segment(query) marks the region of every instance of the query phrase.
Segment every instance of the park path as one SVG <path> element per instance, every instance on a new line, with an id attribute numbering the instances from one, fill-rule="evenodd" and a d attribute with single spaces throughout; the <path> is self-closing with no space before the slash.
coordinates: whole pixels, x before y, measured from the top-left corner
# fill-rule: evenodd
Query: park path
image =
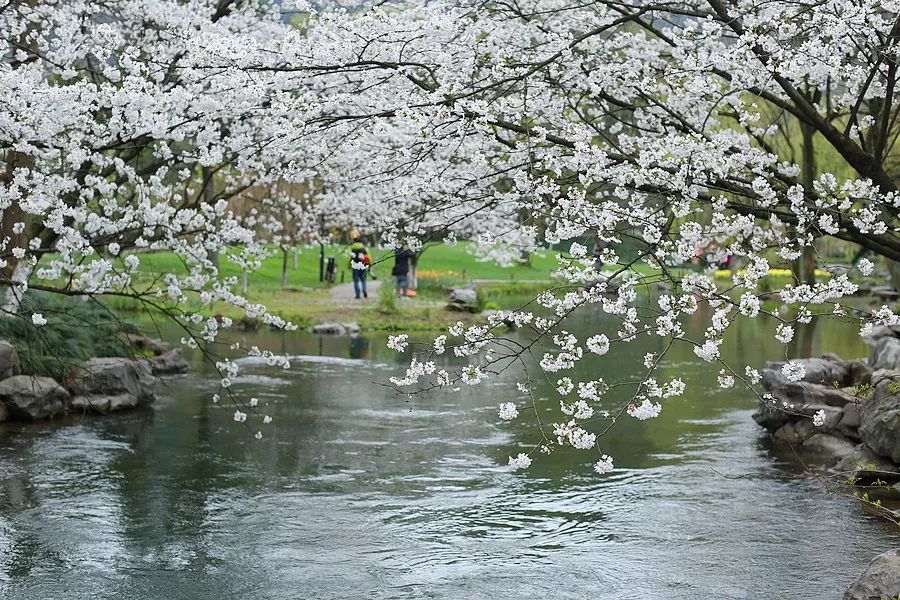
<path id="1" fill-rule="evenodd" d="M 355 298 L 354 288 L 352 283 L 344 283 L 338 284 L 331 288 L 330 296 L 333 301 L 340 302 L 352 302 Z M 379 289 L 381 285 L 381 280 L 373 280 L 369 279 L 367 282 L 367 289 L 370 301 L 377 299 Z"/>

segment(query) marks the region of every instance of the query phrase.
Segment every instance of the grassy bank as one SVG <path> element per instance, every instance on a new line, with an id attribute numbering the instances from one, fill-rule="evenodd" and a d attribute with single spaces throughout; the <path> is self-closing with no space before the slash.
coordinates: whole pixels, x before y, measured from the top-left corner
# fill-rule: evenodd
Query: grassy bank
<path id="1" fill-rule="evenodd" d="M 554 253 L 549 251 L 539 251 L 533 255 L 530 264 L 520 264 L 506 268 L 487 262 L 478 262 L 471 252 L 472 244 L 460 243 L 454 246 L 439 245 L 429 246 L 421 253 L 418 266 L 421 277 L 446 280 L 457 284 L 465 281 L 480 280 L 524 281 L 535 280 L 547 281 L 558 266 Z M 296 290 L 305 288 L 324 289 L 325 285 L 319 282 L 320 248 L 305 248 L 298 254 L 296 270 L 294 266 L 293 252 L 288 255 L 287 288 Z M 281 290 L 282 258 L 281 252 L 277 250 L 264 261 L 260 269 L 249 274 L 248 287 L 249 291 Z M 141 253 L 141 271 L 148 277 L 164 273 L 187 273 L 186 268 L 177 256 L 169 252 Z M 326 257 L 335 257 L 337 264 L 337 283 L 350 282 L 350 270 L 347 261 L 347 246 L 328 246 L 323 250 Z M 372 249 L 373 271 L 376 277 L 389 279 L 393 261 L 391 251 Z M 241 269 L 223 257 L 219 264 L 222 277 L 240 277 Z"/>
<path id="2" fill-rule="evenodd" d="M 529 263 L 506 268 L 495 264 L 476 261 L 469 243 L 461 243 L 455 246 L 437 245 L 426 248 L 419 260 L 417 298 L 392 300 L 390 293 L 380 298 L 375 293 L 367 300 L 356 301 L 349 297 L 337 298 L 328 285 L 319 281 L 319 248 L 309 248 L 300 252 L 295 263 L 293 252 L 289 254 L 286 286 L 282 287 L 282 269 L 284 257 L 277 250 L 263 262 L 261 268 L 248 275 L 247 297 L 251 302 L 265 304 L 271 312 L 304 328 L 327 321 L 358 322 L 364 330 L 438 330 L 455 321 L 478 320 L 478 316 L 446 310 L 446 288 L 468 286 L 478 288 L 482 308 L 512 308 L 521 306 L 525 297 L 531 298 L 553 284 L 552 274 L 559 267 L 554 251 L 542 251 L 534 254 Z M 173 253 L 155 252 L 141 254 L 142 277 L 151 280 L 165 273 L 186 274 L 186 268 Z M 390 251 L 372 250 L 374 277 L 388 286 L 392 285 L 390 272 L 393 262 Z M 336 285 L 349 285 L 350 271 L 346 257 L 347 247 L 330 245 L 324 249 L 324 255 L 336 257 L 338 269 Z M 205 307 L 196 302 L 188 309 L 212 316 L 217 314 L 239 320 L 244 316 L 242 310 L 222 304 Z M 789 282 L 793 278 L 788 270 L 772 272 L 761 285 L 762 289 L 771 289 Z M 224 257 L 220 260 L 222 277 L 241 277 L 240 269 Z M 120 311 L 135 310 L 134 304 L 113 299 L 112 306 Z M 644 265 L 637 265 L 637 270 L 647 277 L 659 273 Z M 732 277 L 731 271 L 718 271 L 715 278 L 722 280 Z M 679 278 L 688 268 L 673 269 L 672 275 Z M 824 272 L 818 272 L 819 277 L 829 276 Z"/>
<path id="3" fill-rule="evenodd" d="M 295 263 L 293 253 L 289 254 L 286 286 L 282 287 L 283 255 L 277 250 L 263 262 L 260 269 L 248 274 L 247 297 L 252 302 L 265 304 L 271 312 L 304 328 L 318 323 L 331 321 L 358 322 L 364 330 L 438 330 L 457 320 L 470 321 L 481 317 L 446 309 L 446 287 L 473 286 L 479 288 L 485 307 L 492 308 L 503 306 L 507 298 L 540 292 L 551 280 L 551 274 L 559 267 L 554 253 L 549 251 L 535 253 L 529 263 L 505 268 L 493 263 L 477 261 L 471 251 L 471 244 L 461 243 L 455 246 L 438 245 L 427 247 L 419 258 L 418 295 L 415 299 L 398 299 L 391 303 L 373 293 L 368 300 L 335 300 L 330 286 L 319 281 L 319 248 L 309 248 L 300 252 Z M 141 253 L 141 278 L 150 282 L 167 273 L 184 274 L 188 270 L 177 256 L 168 252 Z M 375 280 L 390 286 L 393 261 L 390 251 L 371 250 Z M 336 285 L 349 284 L 351 277 L 344 246 L 329 246 L 324 249 L 325 257 L 334 256 L 337 262 Z M 202 308 L 197 300 L 188 309 L 210 315 L 222 315 L 237 320 L 243 318 L 243 310 L 222 304 Z M 241 277 L 241 269 L 222 256 L 220 270 L 222 277 Z M 132 301 L 112 299 L 111 306 L 118 311 L 125 313 L 139 309 Z"/>

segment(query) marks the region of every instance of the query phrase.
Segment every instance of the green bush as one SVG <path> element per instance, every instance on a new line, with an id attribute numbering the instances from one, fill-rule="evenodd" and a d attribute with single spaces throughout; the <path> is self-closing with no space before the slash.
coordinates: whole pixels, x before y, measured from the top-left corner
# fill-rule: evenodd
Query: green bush
<path id="1" fill-rule="evenodd" d="M 118 320 L 105 307 L 94 301 L 61 296 L 53 294 L 29 292 L 23 299 L 19 312 L 16 316 L 0 316 L 0 337 L 10 342 L 18 350 L 24 374 L 51 376 L 61 381 L 76 365 L 97 356 L 130 356 L 130 348 L 121 334 L 137 332 L 132 325 Z M 46 318 L 47 324 L 39 327 L 32 324 L 31 315 L 38 312 Z"/>
<path id="2" fill-rule="evenodd" d="M 391 280 L 384 280 L 379 288 L 378 295 L 377 309 L 380 313 L 391 315 L 400 313 L 399 312 L 396 302 L 397 297 L 393 286 Z"/>

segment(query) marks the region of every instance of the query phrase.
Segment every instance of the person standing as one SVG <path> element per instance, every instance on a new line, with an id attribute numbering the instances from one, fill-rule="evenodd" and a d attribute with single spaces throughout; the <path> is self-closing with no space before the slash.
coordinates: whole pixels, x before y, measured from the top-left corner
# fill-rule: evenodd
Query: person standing
<path id="1" fill-rule="evenodd" d="M 410 269 L 410 260 L 415 259 L 415 253 L 409 249 L 408 245 L 404 245 L 401 249 L 395 251 L 395 260 L 392 273 L 395 279 L 395 286 L 399 295 L 404 296 L 408 296 L 409 285 L 408 276 Z"/>
<path id="2" fill-rule="evenodd" d="M 361 240 L 358 231 L 355 230 L 351 232 L 351 240 L 349 264 L 351 270 L 354 289 L 356 299 L 360 299 L 360 294 L 367 299 L 366 281 L 371 262 L 367 249 Z"/>

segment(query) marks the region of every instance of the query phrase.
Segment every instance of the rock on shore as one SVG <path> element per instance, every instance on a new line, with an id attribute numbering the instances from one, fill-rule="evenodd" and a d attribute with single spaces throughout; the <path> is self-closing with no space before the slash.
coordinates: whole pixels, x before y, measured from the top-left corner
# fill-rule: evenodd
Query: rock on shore
<path id="1" fill-rule="evenodd" d="M 156 401 L 155 388 L 157 381 L 146 361 L 137 361 L 125 358 L 110 357 L 92 359 L 78 368 L 69 383 L 69 387 L 73 394 L 69 402 L 69 408 L 75 411 L 111 412 L 148 404 Z"/>
<path id="2" fill-rule="evenodd" d="M 331 322 L 327 322 L 313 326 L 310 330 L 311 333 L 322 335 L 357 335 L 360 331 L 360 327 L 358 323 L 352 322 L 347 323 Z"/>
<path id="3" fill-rule="evenodd" d="M 143 337 L 128 337 L 132 347 L 150 356 L 143 358 L 105 357 L 92 359 L 75 368 L 64 381 L 65 386 L 51 378 L 21 374 L 21 365 L 15 347 L 0 339 L 0 423 L 9 419 L 38 420 L 51 418 L 69 412 L 86 412 L 107 413 L 146 405 L 155 401 L 156 376 L 186 372 L 189 366 L 180 348 L 171 349 L 161 341 Z"/>
<path id="4" fill-rule="evenodd" d="M 37 420 L 51 418 L 64 412 L 65 404 L 69 393 L 52 378 L 26 375 L 17 375 L 0 381 L 0 403 L 6 406 L 9 416 L 30 420 Z"/>
<path id="5" fill-rule="evenodd" d="M 876 388 L 864 410 L 860 411 L 858 432 L 860 436 L 871 449 L 877 454 L 891 459 L 896 463 L 900 463 L 900 382 L 888 381 L 882 381 Z"/>
<path id="6" fill-rule="evenodd" d="M 845 592 L 842 600 L 881 600 L 885 598 L 898 598 L 900 594 L 900 548 L 878 555 L 873 559 L 864 573 Z"/>
<path id="7" fill-rule="evenodd" d="M 774 437 L 806 451 L 832 458 L 844 471 L 858 468 L 850 462 L 873 464 L 882 470 L 895 471 L 900 459 L 900 381 L 893 383 L 884 367 L 900 357 L 900 339 L 889 337 L 887 342 L 879 339 L 870 361 L 854 360 L 845 361 L 832 354 L 795 361 L 804 364 L 806 374 L 801 381 L 789 382 L 782 373 L 783 362 L 767 362 L 761 372 L 763 385 L 773 398 L 769 403 L 761 403 L 753 417 L 756 422 L 772 433 Z M 813 416 L 819 413 L 824 417 L 818 426 L 813 423 Z"/>

